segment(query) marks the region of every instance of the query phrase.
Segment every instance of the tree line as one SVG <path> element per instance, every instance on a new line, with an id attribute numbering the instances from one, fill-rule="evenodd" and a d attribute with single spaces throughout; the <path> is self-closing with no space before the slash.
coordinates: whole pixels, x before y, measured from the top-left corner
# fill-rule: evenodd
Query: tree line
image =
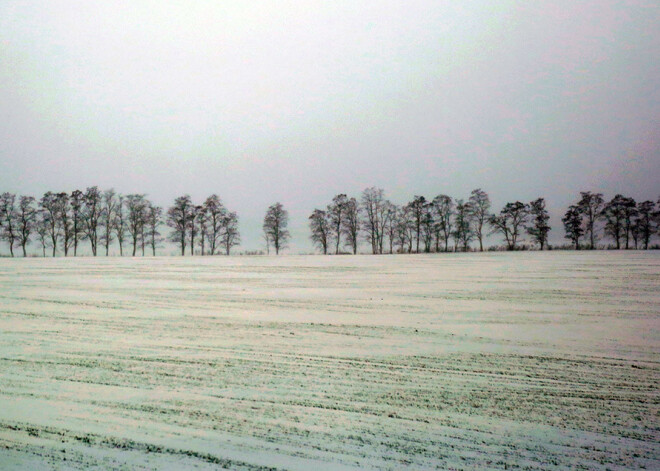
<path id="1" fill-rule="evenodd" d="M 164 239 L 160 231 L 163 224 L 170 228 L 167 239 L 178 246 L 182 255 L 199 253 L 203 255 L 229 254 L 240 242 L 237 213 L 227 209 L 217 195 L 211 195 L 202 204 L 195 204 L 189 195 L 179 196 L 166 212 L 148 200 L 145 194 L 118 194 L 112 189 L 101 191 L 96 186 L 70 192 L 47 192 L 38 200 L 31 196 L 20 196 L 7 192 L 0 194 L 0 239 L 7 241 L 12 258 L 15 248 L 21 248 L 25 257 L 27 245 L 34 241 L 40 244 L 43 257 L 49 249 L 52 254 L 77 255 L 80 244 L 88 242 L 93 256 L 103 253 L 108 257 L 111 244 L 117 241 L 120 257 L 128 247 L 132 256 L 144 255 L 148 249 L 155 256 Z M 473 250 L 472 244 L 478 243 L 478 251 L 484 251 L 484 237 L 495 234 L 501 236 L 507 250 L 519 250 L 526 234 L 539 250 L 548 249 L 549 217 L 544 197 L 527 203 L 518 201 L 506 203 L 498 213 L 492 213 L 490 196 L 481 189 L 474 189 L 466 200 L 441 194 L 429 199 L 418 195 L 405 205 L 396 205 L 386 198 L 383 189 L 372 187 L 364 190 L 359 199 L 342 194 L 336 195 L 325 209 L 315 209 L 309 217 L 311 240 L 323 254 L 349 252 L 356 254 L 361 240 L 369 244 L 373 254 L 463 251 Z M 606 203 L 602 193 L 581 192 L 578 200 L 568 208 L 562 219 L 565 235 L 574 249 L 596 249 L 602 237 L 610 239 L 616 249 L 649 248 L 652 237 L 660 232 L 660 203 L 648 200 L 638 203 L 632 198 L 618 194 Z M 263 221 L 263 236 L 268 254 L 272 246 L 277 254 L 289 244 L 288 213 L 279 201 L 268 208 Z"/>
<path id="2" fill-rule="evenodd" d="M 395 253 L 469 251 L 472 243 L 477 242 L 479 251 L 484 251 L 484 237 L 495 234 L 501 236 L 507 250 L 519 250 L 523 235 L 527 235 L 540 251 L 548 248 L 548 239 L 551 229 L 544 197 L 525 203 L 519 201 L 506 203 L 499 213 L 491 213 L 491 202 L 488 194 L 481 189 L 474 189 L 467 200 L 453 198 L 442 193 L 429 200 L 423 196 L 416 196 L 407 204 L 397 205 L 386 199 L 383 189 L 371 187 L 364 190 L 359 200 L 344 194 L 336 195 L 325 209 L 315 209 L 309 217 L 310 239 L 324 255 L 330 252 L 337 254 L 344 248 L 355 254 L 361 237 L 371 246 L 372 254 Z M 616 248 L 648 248 L 652 236 L 660 231 L 660 199 L 657 204 L 649 200 L 638 203 L 632 198 L 618 195 L 606 203 L 601 193 L 582 192 L 579 200 L 569 207 L 562 219 L 565 235 L 575 249 L 596 249 L 601 234 L 613 240 Z"/>
<path id="3" fill-rule="evenodd" d="M 221 251 L 229 255 L 232 248 L 240 243 L 237 214 L 228 210 L 217 195 L 210 195 L 201 205 L 195 205 L 188 195 L 177 198 L 164 215 L 162 208 L 153 204 L 144 194 L 118 194 L 112 189 L 101 191 L 94 185 L 85 191 L 77 190 L 70 192 L 46 192 L 38 201 L 32 196 L 20 196 L 7 192 L 0 194 L 0 238 L 8 243 L 10 255 L 14 257 L 14 249 L 20 247 L 24 256 L 28 256 L 26 246 L 34 240 L 40 245 L 44 258 L 48 249 L 54 258 L 58 252 L 65 256 L 76 256 L 81 243 L 88 243 L 93 257 L 103 252 L 108 257 L 112 243 L 117 242 L 120 256 L 124 255 L 125 248 L 130 248 L 132 256 L 145 255 L 148 248 L 154 257 L 164 238 L 160 231 L 163 224 L 171 228 L 168 240 L 180 245 L 182 256 L 188 246 L 192 255 L 197 246 L 203 255 L 213 255 Z"/>

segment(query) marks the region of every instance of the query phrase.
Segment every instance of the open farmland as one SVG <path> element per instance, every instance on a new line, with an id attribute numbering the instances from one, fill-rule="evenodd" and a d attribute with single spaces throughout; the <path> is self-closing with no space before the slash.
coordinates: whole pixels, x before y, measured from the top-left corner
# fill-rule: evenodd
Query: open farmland
<path id="1" fill-rule="evenodd" d="M 660 252 L 532 252 L 403 256 L 138 258 L 0 259 L 0 469 L 216 469 L 223 466 L 234 469 L 472 469 L 660 469 Z"/>

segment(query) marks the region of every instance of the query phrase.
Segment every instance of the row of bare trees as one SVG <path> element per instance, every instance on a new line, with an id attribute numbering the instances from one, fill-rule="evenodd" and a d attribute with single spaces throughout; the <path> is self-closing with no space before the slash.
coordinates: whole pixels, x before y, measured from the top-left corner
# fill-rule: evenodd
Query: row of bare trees
<path id="1" fill-rule="evenodd" d="M 95 185 L 83 191 L 75 190 L 69 194 L 65 192 L 46 192 L 38 202 L 33 196 L 19 196 L 6 192 L 0 195 L 0 237 L 8 243 L 11 256 L 14 256 L 14 248 L 20 246 L 24 256 L 28 255 L 26 248 L 33 238 L 39 241 L 44 257 L 47 249 L 51 249 L 54 257 L 59 249 L 66 257 L 72 252 L 75 257 L 82 242 L 87 241 L 94 256 L 103 251 L 108 255 L 111 244 L 116 240 L 122 255 L 126 243 L 131 242 L 133 257 L 140 248 L 143 256 L 146 247 L 150 246 L 154 255 L 161 239 L 158 229 L 161 223 L 162 209 L 154 205 L 141 194 L 119 195 L 112 189 L 101 192 Z"/>
<path id="2" fill-rule="evenodd" d="M 479 250 L 483 251 L 483 242 L 489 226 L 492 232 L 499 232 L 504 236 L 509 249 L 515 249 L 522 230 L 526 228 L 543 249 L 547 242 L 549 227 L 547 223 L 549 218 L 542 198 L 527 205 L 519 202 L 507 204 L 498 216 L 490 214 L 491 203 L 488 194 L 480 189 L 474 189 L 467 201 L 440 194 L 430 200 L 423 196 L 416 196 L 407 204 L 399 206 L 386 199 L 382 189 L 372 187 L 364 190 L 359 201 L 344 194 L 336 195 L 325 210 L 315 209 L 309 219 L 312 240 L 326 255 L 331 248 L 338 254 L 343 241 L 345 247 L 357 254 L 360 235 L 370 244 L 372 253 L 376 254 L 400 252 L 432 252 L 449 251 L 450 240 L 453 240 L 453 250 L 469 250 L 471 241 L 478 240 Z"/>
<path id="3" fill-rule="evenodd" d="M 576 250 L 582 247 L 580 242 L 583 237 L 588 238 L 584 248 L 595 249 L 600 236 L 601 228 L 604 235 L 612 240 L 616 249 L 640 248 L 648 249 L 652 236 L 660 230 L 660 198 L 656 205 L 652 200 L 648 200 L 638 203 L 632 198 L 617 194 L 608 203 L 603 199 L 603 193 L 581 192 L 581 199 L 569 207 L 562 219 L 566 233 L 565 237 L 571 241 Z"/>
<path id="4" fill-rule="evenodd" d="M 437 252 L 450 250 L 450 239 L 454 251 L 468 251 L 472 242 L 478 241 L 480 251 L 484 251 L 484 237 L 493 234 L 501 235 L 507 250 L 517 250 L 525 234 L 541 250 L 548 248 L 548 237 L 551 229 L 545 199 L 539 198 L 529 203 L 509 202 L 496 214 L 491 213 L 491 203 L 488 194 L 481 189 L 474 189 L 466 201 L 442 194 L 430 199 L 417 195 L 407 204 L 398 206 L 387 199 L 382 189 L 372 187 L 364 190 L 359 201 L 344 194 L 337 195 L 325 209 L 315 209 L 309 217 L 311 240 L 325 254 L 330 252 L 339 253 L 343 247 L 356 254 L 360 237 L 370 244 L 372 253 Z M 577 205 L 571 206 L 564 219 L 566 235 L 579 248 L 579 238 L 588 232 L 591 240 L 590 248 L 595 248 L 599 220 L 604 222 L 603 232 L 616 242 L 616 248 L 620 248 L 620 241 L 625 239 L 625 247 L 629 248 L 629 240 L 633 240 L 636 248 L 640 244 L 648 248 L 651 235 L 659 229 L 660 212 L 650 200 L 636 205 L 633 199 L 618 195 L 605 205 L 601 194 L 585 192 Z"/>
<path id="5" fill-rule="evenodd" d="M 178 245 L 184 257 L 187 246 L 192 256 L 195 252 L 195 246 L 199 247 L 201 255 L 214 255 L 221 251 L 230 256 L 231 249 L 240 243 L 240 233 L 238 227 L 238 218 L 237 213 L 228 210 L 217 195 L 213 194 L 206 199 L 201 205 L 195 205 L 188 194 L 175 199 L 173 206 L 168 209 L 166 217 L 166 223 L 172 230 L 170 234 L 170 241 Z"/>
<path id="6" fill-rule="evenodd" d="M 65 192 L 46 192 L 38 202 L 33 196 L 19 196 L 6 192 L 0 195 L 0 238 L 8 243 L 10 254 L 13 258 L 15 247 L 22 247 L 23 256 L 27 256 L 27 245 L 35 239 L 39 242 L 44 256 L 49 248 L 54 256 L 60 251 L 64 256 L 77 256 L 80 244 L 87 241 L 94 257 L 104 251 L 107 257 L 110 252 L 110 246 L 116 241 L 119 247 L 119 254 L 124 255 L 124 247 L 130 243 L 132 257 L 140 252 L 144 256 L 148 246 L 154 256 L 163 239 L 159 230 L 164 221 L 172 229 L 169 240 L 180 245 L 182 256 L 189 245 L 191 255 L 198 246 L 202 255 L 213 255 L 221 251 L 229 255 L 232 248 L 240 243 L 237 214 L 228 210 L 217 195 L 211 195 L 200 205 L 194 205 L 189 195 L 177 198 L 165 216 L 162 208 L 151 203 L 144 194 L 119 195 L 113 189 L 101 191 L 95 186 L 82 191 L 75 190 L 69 194 Z"/>
<path id="7" fill-rule="evenodd" d="M 0 195 L 0 238 L 8 243 L 10 254 L 19 246 L 27 256 L 26 246 L 35 238 L 40 244 L 43 254 L 50 248 L 54 257 L 60 249 L 64 256 L 77 255 L 81 243 L 88 242 L 93 256 L 103 252 L 109 256 L 111 243 L 118 242 L 120 256 L 124 254 L 124 246 L 130 243 L 133 256 L 149 247 L 154 256 L 163 239 L 158 229 L 164 221 L 171 229 L 169 240 L 179 246 L 183 256 L 188 248 L 192 256 L 198 247 L 202 255 L 230 254 L 232 248 L 240 244 L 237 214 L 227 209 L 217 195 L 211 195 L 200 205 L 195 205 L 189 195 L 179 196 L 165 214 L 142 194 L 121 195 L 112 190 L 101 191 L 95 186 L 82 191 L 47 193 L 38 201 L 32 196 L 18 196 L 7 192 Z M 491 203 L 488 194 L 480 189 L 473 190 L 466 201 L 441 194 L 430 200 L 418 195 L 406 204 L 399 206 L 386 199 L 383 189 L 372 187 L 364 190 L 359 200 L 344 194 L 336 195 L 325 209 L 314 209 L 309 219 L 312 240 L 324 254 L 346 250 L 356 254 L 360 240 L 366 240 L 374 254 L 450 251 L 466 251 L 470 250 L 473 242 L 478 241 L 480 251 L 484 251 L 484 238 L 491 233 L 501 235 L 508 250 L 517 250 L 526 234 L 541 251 L 548 246 L 549 216 L 543 197 L 526 204 L 519 201 L 507 203 L 497 214 L 490 213 Z M 569 207 L 562 219 L 566 236 L 575 248 L 596 248 L 601 234 L 613 240 L 616 248 L 648 248 L 652 238 L 660 229 L 660 204 L 649 200 L 638 203 L 633 199 L 619 194 L 606 203 L 601 193 L 582 192 L 579 201 Z M 263 224 L 263 232 L 268 252 L 272 246 L 278 255 L 291 238 L 288 229 L 289 215 L 280 202 L 268 207 Z"/>

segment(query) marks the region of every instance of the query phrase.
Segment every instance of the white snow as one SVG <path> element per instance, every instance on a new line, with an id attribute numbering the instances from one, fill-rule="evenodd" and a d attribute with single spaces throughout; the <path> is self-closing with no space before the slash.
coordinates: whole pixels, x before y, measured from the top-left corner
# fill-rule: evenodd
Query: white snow
<path id="1" fill-rule="evenodd" d="M 0 259 L 0 469 L 251 469 L 475 469 L 660 469 L 660 252 L 550 252 L 376 256 L 333 256 L 149 258 Z"/>

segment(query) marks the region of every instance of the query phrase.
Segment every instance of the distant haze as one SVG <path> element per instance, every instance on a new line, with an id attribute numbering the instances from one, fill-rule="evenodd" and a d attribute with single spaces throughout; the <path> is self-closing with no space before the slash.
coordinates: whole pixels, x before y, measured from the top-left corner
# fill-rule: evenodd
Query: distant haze
<path id="1" fill-rule="evenodd" d="M 383 187 L 390 200 L 401 205 L 418 193 L 431 198 L 440 192 L 464 199 L 477 186 L 488 192 L 497 211 L 505 202 L 546 197 L 552 216 L 551 242 L 563 241 L 560 214 L 586 190 L 603 192 L 608 200 L 618 191 L 638 199 L 658 199 L 660 188 L 660 5 L 657 1 L 565 1 L 531 2 L 492 1 L 162 2 L 4 1 L 0 5 L 0 190 L 39 197 L 46 191 L 69 191 L 95 185 L 125 193 L 146 193 L 154 203 L 168 207 L 176 196 L 188 193 L 198 202 L 215 192 L 239 215 L 244 250 L 261 248 L 261 223 L 267 206 L 279 200 L 291 213 L 292 251 L 312 250 L 306 220 L 314 207 L 325 207 L 337 192 L 357 197 L 368 186 Z"/>

